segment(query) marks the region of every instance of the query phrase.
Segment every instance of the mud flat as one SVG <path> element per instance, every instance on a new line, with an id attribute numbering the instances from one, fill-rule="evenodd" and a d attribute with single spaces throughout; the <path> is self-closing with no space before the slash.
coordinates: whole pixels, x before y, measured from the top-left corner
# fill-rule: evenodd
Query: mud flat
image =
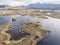
<path id="1" fill-rule="evenodd" d="M 22 10 L 0 10 L 0 16 L 5 15 L 17 15 L 15 14 L 24 15 L 28 15 L 40 18 L 48 18 L 46 17 L 43 15 L 41 15 L 43 14 L 39 11 L 27 10 L 28 9 L 24 10 L 26 9 Z"/>

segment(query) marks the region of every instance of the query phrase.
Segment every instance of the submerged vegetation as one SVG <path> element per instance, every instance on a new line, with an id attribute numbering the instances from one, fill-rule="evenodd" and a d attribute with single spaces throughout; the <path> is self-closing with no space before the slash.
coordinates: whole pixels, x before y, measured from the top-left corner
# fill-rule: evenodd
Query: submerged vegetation
<path id="1" fill-rule="evenodd" d="M 1 18 L 0 18 L 1 21 L 3 19 Z"/>

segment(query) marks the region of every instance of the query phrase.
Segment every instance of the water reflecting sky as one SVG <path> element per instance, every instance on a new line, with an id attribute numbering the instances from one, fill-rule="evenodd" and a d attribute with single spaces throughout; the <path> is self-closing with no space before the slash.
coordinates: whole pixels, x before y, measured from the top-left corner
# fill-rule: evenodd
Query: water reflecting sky
<path id="1" fill-rule="evenodd" d="M 44 19 L 34 18 L 30 16 L 27 16 L 15 15 L 10 16 L 12 15 L 8 16 L 0 16 L 0 18 L 2 18 L 0 21 L 0 25 L 5 23 L 8 22 L 9 22 L 13 25 L 11 26 L 18 27 L 23 25 L 22 22 L 28 21 L 26 22 L 31 21 L 29 22 L 33 21 L 37 21 L 41 23 L 42 24 L 42 28 L 52 31 L 47 35 L 49 36 L 46 36 L 43 40 L 39 41 L 37 45 L 60 45 L 60 19 L 56 19 L 54 18 L 48 17 L 48 19 Z M 17 17 L 18 18 L 16 22 L 14 21 L 12 21 L 13 16 L 14 17 Z"/>

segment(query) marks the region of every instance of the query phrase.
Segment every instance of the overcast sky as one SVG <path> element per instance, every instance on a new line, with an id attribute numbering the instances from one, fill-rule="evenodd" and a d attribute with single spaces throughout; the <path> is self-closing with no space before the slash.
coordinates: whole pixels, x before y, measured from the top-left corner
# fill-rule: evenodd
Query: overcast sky
<path id="1" fill-rule="evenodd" d="M 60 0 L 0 0 L 0 4 L 5 4 L 14 5 L 12 6 L 16 5 L 14 6 L 19 5 L 27 5 L 31 3 L 49 3 L 60 4 Z"/>

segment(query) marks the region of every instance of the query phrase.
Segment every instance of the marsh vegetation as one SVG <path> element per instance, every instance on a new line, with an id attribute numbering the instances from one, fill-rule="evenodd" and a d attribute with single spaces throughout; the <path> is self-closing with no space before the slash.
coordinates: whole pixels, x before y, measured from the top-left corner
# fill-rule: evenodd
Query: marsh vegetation
<path id="1" fill-rule="evenodd" d="M 0 43 L 1 45 L 15 45 L 16 43 L 17 45 L 36 45 L 37 42 L 40 40 L 42 40 L 46 36 L 48 35 L 49 31 L 48 30 L 45 30 L 41 28 L 42 26 L 40 22 L 35 22 L 31 20 L 31 18 L 34 18 L 34 17 L 30 17 L 30 16 L 21 16 L 21 15 L 14 15 L 14 16 L 2 16 L 2 18 L 3 20 L 0 21 L 4 23 L 0 25 Z M 3 22 L 3 21 L 7 21 L 7 22 Z M 18 19 L 16 17 L 18 17 Z M 28 40 L 28 43 L 27 43 Z M 15 17 L 15 16 L 17 16 Z M 27 18 L 27 17 L 29 17 Z M 28 19 L 30 19 L 28 20 Z M 9 22 L 7 23 L 7 22 Z M 13 19 L 13 20 L 12 19 Z M 31 21 L 32 21 L 32 22 Z"/>
<path id="2" fill-rule="evenodd" d="M 60 44 L 60 42 L 59 37 L 60 37 L 59 35 L 60 31 L 59 32 L 60 28 L 60 27 L 58 27 L 60 23 L 60 20 L 59 22 L 60 19 L 59 19 L 55 19 L 59 17 L 56 15 L 56 17 L 52 15 L 51 17 L 48 17 L 48 15 L 44 16 L 46 15 L 42 15 L 44 14 L 40 12 L 36 12 L 28 10 L 17 10 L 19 11 L 15 10 L 3 10 L 5 11 L 1 10 L 0 11 L 1 11 L 0 14 L 0 43 L 1 45 L 44 45 L 44 44 L 48 45 L 50 45 L 47 43 L 51 43 L 49 44 L 54 45 L 52 44 L 56 45 L 56 43 L 58 43 L 59 42 L 59 44 L 58 45 Z M 41 41 L 42 42 L 43 40 L 43 44 L 42 43 L 40 43 Z M 37 44 L 38 41 L 39 43 L 40 44 Z M 48 41 L 45 40 L 48 39 Z M 57 40 L 58 40 L 59 40 L 58 42 Z M 13 15 L 10 15 L 11 14 Z M 22 15 L 19 15 L 20 14 Z M 55 18 L 52 18 L 53 17 Z M 54 42 L 55 41 L 57 42 Z"/>

